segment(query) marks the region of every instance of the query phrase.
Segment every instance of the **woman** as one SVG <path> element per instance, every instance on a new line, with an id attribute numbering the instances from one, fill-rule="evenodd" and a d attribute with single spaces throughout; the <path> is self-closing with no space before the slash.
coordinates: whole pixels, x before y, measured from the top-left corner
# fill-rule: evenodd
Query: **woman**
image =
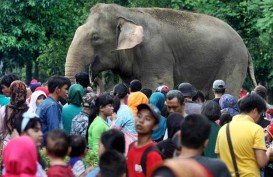
<path id="1" fill-rule="evenodd" d="M 3 163 L 6 171 L 3 177 L 19 177 L 23 176 L 28 177 L 36 177 L 37 165 L 36 166 L 37 160 L 37 150 L 33 141 L 31 138 L 26 136 L 21 136 L 23 137 L 17 137 L 11 140 L 8 144 L 4 150 L 3 155 Z"/>
<path id="2" fill-rule="evenodd" d="M 11 99 L 9 104 L 0 108 L 0 151 L 2 155 L 2 149 L 6 146 L 7 142 L 11 139 L 11 135 L 15 125 L 15 121 L 18 119 L 22 119 L 22 114 L 28 110 L 28 107 L 26 103 L 27 90 L 24 82 L 19 80 L 18 80 L 11 82 L 10 89 L 10 97 Z"/>
<path id="3" fill-rule="evenodd" d="M 37 108 L 45 99 L 47 97 L 45 92 L 38 90 L 39 91 L 35 91 L 32 93 L 30 101 L 29 106 L 28 112 L 33 112 L 35 113 Z"/>

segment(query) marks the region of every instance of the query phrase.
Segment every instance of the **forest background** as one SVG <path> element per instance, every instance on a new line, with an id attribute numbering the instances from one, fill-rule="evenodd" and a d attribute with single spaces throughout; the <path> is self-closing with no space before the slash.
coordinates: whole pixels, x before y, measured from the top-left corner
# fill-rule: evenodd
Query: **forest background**
<path id="1" fill-rule="evenodd" d="M 34 78 L 40 81 L 45 82 L 48 77 L 55 74 L 64 75 L 64 66 L 67 52 L 77 27 L 85 22 L 91 7 L 98 3 L 114 3 L 128 7 L 154 7 L 169 8 L 207 14 L 221 19 L 233 27 L 240 35 L 243 39 L 252 56 L 254 64 L 256 81 L 268 87 L 272 99 L 273 83 L 273 0 L 167 0 L 1 0 L 0 13 L 0 76 L 11 72 L 17 74 L 28 84 Z M 250 91 L 252 87 L 248 78 L 247 78 L 244 84 L 244 88 Z"/>

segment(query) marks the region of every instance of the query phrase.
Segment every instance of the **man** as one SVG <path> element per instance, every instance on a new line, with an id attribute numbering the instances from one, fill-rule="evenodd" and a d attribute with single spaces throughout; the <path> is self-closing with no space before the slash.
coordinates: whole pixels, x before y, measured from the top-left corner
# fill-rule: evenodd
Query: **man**
<path id="1" fill-rule="evenodd" d="M 60 103 L 58 102 L 62 99 L 67 99 L 67 91 L 71 84 L 70 80 L 68 78 L 61 76 L 53 76 L 49 78 L 48 83 L 49 96 L 39 105 L 36 111 L 36 112 L 39 116 L 41 120 L 42 130 L 44 136 L 48 131 L 55 129 L 59 129 L 63 128 L 61 116 L 62 111 L 62 107 Z"/>
<path id="2" fill-rule="evenodd" d="M 167 93 L 166 97 L 166 101 L 165 103 L 167 106 L 167 111 L 170 113 L 176 112 L 180 113 L 184 118 L 187 115 L 184 109 L 185 105 L 184 104 L 184 98 L 182 93 L 178 90 L 171 90 Z"/>
<path id="3" fill-rule="evenodd" d="M 203 167 L 208 175 L 206 176 L 223 177 L 230 177 L 230 174 L 226 166 L 221 160 L 202 156 L 204 149 L 207 145 L 211 127 L 209 122 L 205 116 L 197 114 L 192 114 L 185 117 L 185 118 L 181 125 L 181 139 L 180 137 L 182 147 L 181 151 L 181 155 L 177 158 L 172 160 L 175 162 L 179 159 L 182 161 L 188 159 L 192 159 L 198 162 L 202 166 L 197 168 L 194 170 L 199 170 Z M 165 170 L 164 173 L 160 174 L 157 173 L 158 176 L 166 177 L 170 177 L 174 176 L 174 171 L 182 170 L 180 166 L 176 166 L 173 164 L 170 168 Z"/>
<path id="4" fill-rule="evenodd" d="M 0 98 L 0 106 L 8 105 L 10 102 L 10 88 L 9 88 L 12 82 L 16 80 L 19 80 L 18 76 L 17 76 L 13 74 L 8 74 L 4 75 L 1 79 L 0 83 L 1 87 Z"/>
<path id="5" fill-rule="evenodd" d="M 214 98 L 213 101 L 217 102 L 219 105 L 219 101 L 222 95 L 225 94 L 225 88 L 226 90 L 225 82 L 222 80 L 215 80 L 213 83 L 213 89 L 212 89 L 214 94 Z"/>
<path id="6" fill-rule="evenodd" d="M 197 93 L 196 89 L 195 88 L 192 84 L 184 82 L 184 83 L 179 84 L 178 89 L 183 94 L 185 105 L 185 112 L 188 114 L 201 114 L 201 111 L 202 105 L 196 102 L 193 102 L 192 99 Z"/>
<path id="7" fill-rule="evenodd" d="M 231 140 L 237 164 L 238 169 L 240 176 L 260 177 L 260 168 L 264 167 L 267 164 L 271 150 L 269 149 L 266 151 L 264 135 L 263 128 L 256 124 L 259 120 L 262 113 L 266 110 L 266 106 L 265 101 L 258 95 L 253 93 L 244 97 L 239 103 L 240 114 L 233 117 L 232 121 L 229 123 L 230 135 Z M 235 172 L 231 155 L 228 144 L 226 131 L 227 125 L 224 125 L 219 131 L 216 143 L 215 152 L 226 164 L 233 177 L 236 177 Z"/>

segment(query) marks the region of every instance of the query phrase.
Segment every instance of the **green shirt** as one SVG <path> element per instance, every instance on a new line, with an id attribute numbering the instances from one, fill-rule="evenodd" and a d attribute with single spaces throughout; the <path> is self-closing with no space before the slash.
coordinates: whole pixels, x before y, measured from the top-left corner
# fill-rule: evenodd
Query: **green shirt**
<path id="1" fill-rule="evenodd" d="M 102 133 L 110 129 L 110 128 L 106 121 L 104 120 L 99 116 L 97 116 L 94 120 L 90 126 L 88 130 L 88 143 L 90 147 L 91 147 L 93 151 L 97 152 L 99 143 L 99 139 L 100 139 Z"/>
<path id="2" fill-rule="evenodd" d="M 217 158 L 217 155 L 215 153 L 215 146 L 218 133 L 220 129 L 220 126 L 214 122 L 210 121 L 211 125 L 211 129 L 209 137 L 209 141 L 207 146 L 204 151 L 204 153 L 206 157 Z"/>

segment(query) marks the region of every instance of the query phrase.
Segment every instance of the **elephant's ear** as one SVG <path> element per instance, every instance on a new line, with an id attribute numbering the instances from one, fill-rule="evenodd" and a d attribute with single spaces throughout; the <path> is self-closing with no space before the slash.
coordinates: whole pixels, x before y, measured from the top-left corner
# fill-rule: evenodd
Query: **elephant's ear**
<path id="1" fill-rule="evenodd" d="M 117 50 L 130 49 L 141 43 L 143 40 L 144 35 L 143 31 L 143 27 L 135 24 L 134 22 L 129 20 L 122 17 L 119 17 L 118 19 L 117 32 L 117 40 L 118 42 L 116 51 Z"/>

